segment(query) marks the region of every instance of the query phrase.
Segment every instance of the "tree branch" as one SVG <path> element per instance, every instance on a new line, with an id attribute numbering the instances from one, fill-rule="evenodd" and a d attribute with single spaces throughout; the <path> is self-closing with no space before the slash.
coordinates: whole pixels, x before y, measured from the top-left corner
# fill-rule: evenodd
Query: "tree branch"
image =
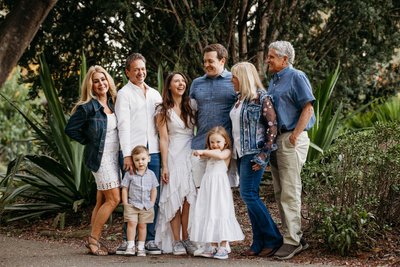
<path id="1" fill-rule="evenodd" d="M 0 27 L 0 87 L 3 85 L 11 71 L 17 64 L 22 55 L 36 34 L 41 24 L 47 16 L 49 12 L 57 2 L 57 0 L 38 0 L 34 1 L 30 0 L 19 0 L 14 6 L 14 7 L 7 16 Z"/>

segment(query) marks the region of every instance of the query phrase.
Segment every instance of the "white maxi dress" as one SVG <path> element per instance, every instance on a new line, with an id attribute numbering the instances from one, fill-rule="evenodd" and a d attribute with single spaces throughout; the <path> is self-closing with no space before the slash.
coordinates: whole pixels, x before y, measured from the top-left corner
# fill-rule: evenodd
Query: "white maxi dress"
<path id="1" fill-rule="evenodd" d="M 181 118 L 175 113 L 173 109 L 169 109 L 170 118 L 167 122 L 169 140 L 168 155 L 169 184 L 162 184 L 159 206 L 159 211 L 157 220 L 155 241 L 164 253 L 172 253 L 173 236 L 170 222 L 173 218 L 178 210 L 182 207 L 185 197 L 189 204 L 194 205 L 196 198 L 196 189 L 191 171 L 191 143 L 193 136 L 193 128 L 187 128 Z M 191 220 L 189 219 L 189 229 Z"/>
<path id="2" fill-rule="evenodd" d="M 244 239 L 244 235 L 236 218 L 235 213 L 232 193 L 229 179 L 227 173 L 228 169 L 224 160 L 213 159 L 209 159 L 206 166 L 206 170 L 199 189 L 192 219 L 191 229 L 189 234 L 192 241 L 208 243 L 226 241 L 238 241 Z"/>

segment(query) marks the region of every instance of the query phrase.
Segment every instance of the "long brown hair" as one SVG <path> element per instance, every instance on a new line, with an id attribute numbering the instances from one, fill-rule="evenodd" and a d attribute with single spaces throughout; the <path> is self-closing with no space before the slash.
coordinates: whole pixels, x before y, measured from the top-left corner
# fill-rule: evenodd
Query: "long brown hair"
<path id="1" fill-rule="evenodd" d="M 184 122 L 187 128 L 192 127 L 195 123 L 195 116 L 192 108 L 190 104 L 189 90 L 188 86 L 188 80 L 186 76 L 181 72 L 171 72 L 167 77 L 164 84 L 162 95 L 163 102 L 157 106 L 157 112 L 161 119 L 160 121 L 162 125 L 168 121 L 166 120 L 170 120 L 170 116 L 168 111 L 174 107 L 174 102 L 170 88 L 169 88 L 173 78 L 176 75 L 181 75 L 185 81 L 186 85 L 186 89 L 184 94 L 182 96 L 182 100 L 180 108 L 181 108 L 181 118 Z"/>

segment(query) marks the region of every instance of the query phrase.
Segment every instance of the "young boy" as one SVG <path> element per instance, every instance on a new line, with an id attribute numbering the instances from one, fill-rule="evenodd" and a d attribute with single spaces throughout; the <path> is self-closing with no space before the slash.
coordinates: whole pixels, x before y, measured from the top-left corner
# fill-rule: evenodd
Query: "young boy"
<path id="1" fill-rule="evenodd" d="M 128 246 L 125 255 L 135 255 L 135 243 L 136 225 L 138 228 L 138 243 L 137 256 L 146 256 L 145 246 L 146 232 L 146 227 L 148 223 L 153 223 L 154 219 L 154 205 L 157 195 L 157 188 L 159 184 L 155 175 L 154 172 L 147 168 L 150 161 L 150 157 L 149 152 L 145 146 L 136 146 L 132 151 L 131 155 L 134 165 L 133 174 L 126 172 L 121 184 L 122 190 L 122 201 L 124 208 L 124 221 L 127 222 L 127 232 Z"/>

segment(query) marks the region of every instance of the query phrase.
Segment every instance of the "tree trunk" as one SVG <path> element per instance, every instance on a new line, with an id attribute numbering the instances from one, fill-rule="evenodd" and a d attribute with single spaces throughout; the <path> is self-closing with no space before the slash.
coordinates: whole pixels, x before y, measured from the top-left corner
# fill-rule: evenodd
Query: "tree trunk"
<path id="1" fill-rule="evenodd" d="M 58 0 L 19 0 L 14 5 L 14 7 L 7 16 L 0 27 L 0 87 L 3 85 L 11 71 L 17 64 L 20 58 L 36 34 L 41 24 L 44 20 L 57 1 Z"/>
<path id="2" fill-rule="evenodd" d="M 238 22 L 238 33 L 239 53 L 239 60 L 247 60 L 248 53 L 247 38 L 247 18 L 248 12 L 250 8 L 248 7 L 250 6 L 248 0 L 243 0 L 239 11 Z"/>
<path id="3" fill-rule="evenodd" d="M 236 28 L 236 18 L 238 11 L 239 0 L 233 0 L 235 1 L 231 1 L 231 5 L 232 9 L 231 10 L 231 14 L 229 14 L 228 31 L 228 38 L 227 36 L 228 42 L 228 46 L 227 48 L 231 56 L 231 60 L 234 64 L 238 62 L 238 56 L 236 52 L 236 40 L 235 36 Z"/>
<path id="4" fill-rule="evenodd" d="M 259 29 L 259 36 L 258 43 L 257 47 L 258 47 L 256 55 L 255 64 L 261 78 L 263 77 L 265 72 L 264 67 L 265 47 L 269 44 L 266 44 L 267 29 L 269 25 L 269 16 L 270 14 L 266 11 L 264 11 L 261 15 L 261 17 L 258 25 Z"/>

